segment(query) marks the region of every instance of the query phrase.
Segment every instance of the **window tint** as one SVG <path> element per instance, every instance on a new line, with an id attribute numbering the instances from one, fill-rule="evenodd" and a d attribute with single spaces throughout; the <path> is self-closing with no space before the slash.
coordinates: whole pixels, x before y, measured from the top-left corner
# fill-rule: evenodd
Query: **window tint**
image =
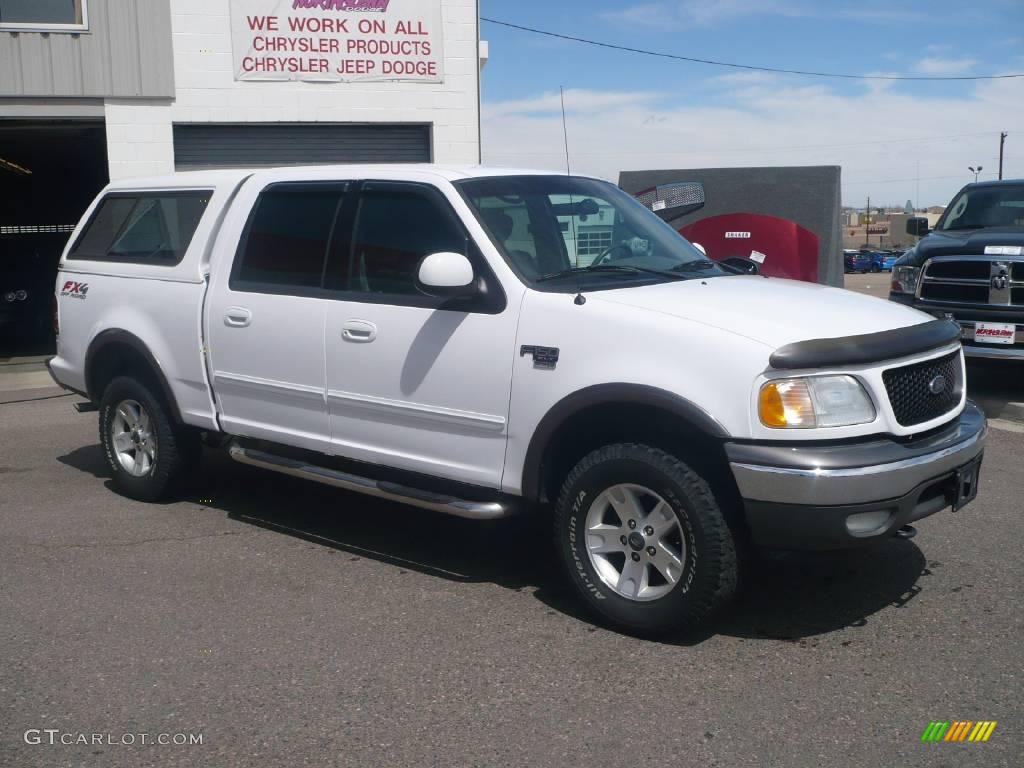
<path id="1" fill-rule="evenodd" d="M 442 251 L 465 253 L 466 237 L 454 219 L 454 214 L 425 193 L 411 188 L 387 189 L 372 187 L 362 193 L 348 273 L 348 290 L 378 294 L 421 295 L 416 286 L 417 265 L 424 256 Z"/>
<path id="2" fill-rule="evenodd" d="M 100 205 L 70 254 L 69 259 L 118 261 L 128 263 L 155 263 L 169 266 L 179 263 L 187 250 L 211 195 L 209 191 L 182 193 L 107 196 Z"/>
<path id="3" fill-rule="evenodd" d="M 232 285 L 237 281 L 268 285 L 317 288 L 321 286 L 328 245 L 345 190 L 337 186 L 326 187 L 281 184 L 269 188 L 261 195 L 251 219 L 248 233 Z"/>

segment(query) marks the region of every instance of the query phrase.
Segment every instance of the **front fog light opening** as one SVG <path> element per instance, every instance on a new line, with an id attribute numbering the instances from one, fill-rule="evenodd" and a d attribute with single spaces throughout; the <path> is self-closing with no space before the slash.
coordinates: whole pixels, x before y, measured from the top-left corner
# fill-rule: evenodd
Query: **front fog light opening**
<path id="1" fill-rule="evenodd" d="M 868 512 L 856 513 L 846 517 L 846 526 L 849 533 L 854 536 L 867 536 L 881 531 L 889 524 L 893 516 L 891 510 L 875 510 Z"/>

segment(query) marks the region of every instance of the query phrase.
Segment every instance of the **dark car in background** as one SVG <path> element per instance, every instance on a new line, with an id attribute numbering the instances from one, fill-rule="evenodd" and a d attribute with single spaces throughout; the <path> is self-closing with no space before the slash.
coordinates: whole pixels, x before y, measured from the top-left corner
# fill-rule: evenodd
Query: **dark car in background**
<path id="1" fill-rule="evenodd" d="M 961 326 L 964 353 L 969 356 L 1003 359 L 1024 360 L 1024 180 L 1007 180 L 969 184 L 959 192 L 931 232 L 925 218 L 910 218 L 907 223 L 907 233 L 923 238 L 897 261 L 892 273 L 890 299 L 911 306 L 940 318 L 950 318 Z"/>
<path id="2" fill-rule="evenodd" d="M 848 273 L 879 272 L 885 269 L 884 264 L 884 257 L 881 253 L 870 251 L 852 251 L 848 250 L 844 252 L 844 271 Z"/>
<path id="3" fill-rule="evenodd" d="M 903 252 L 896 252 L 890 251 L 883 254 L 883 258 L 882 269 L 885 271 L 891 272 L 896 262 L 903 254 Z"/>

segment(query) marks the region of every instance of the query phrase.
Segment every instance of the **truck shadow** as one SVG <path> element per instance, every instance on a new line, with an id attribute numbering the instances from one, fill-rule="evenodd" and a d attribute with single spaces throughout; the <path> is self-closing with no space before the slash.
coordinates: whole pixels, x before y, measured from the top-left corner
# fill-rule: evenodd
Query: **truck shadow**
<path id="1" fill-rule="evenodd" d="M 510 590 L 529 590 L 543 605 L 586 623 L 593 623 L 564 580 L 554 552 L 548 519 L 540 512 L 492 522 L 462 520 L 240 465 L 219 453 L 207 452 L 193 494 L 171 504 L 192 501 L 237 521 L 340 551 L 455 582 L 496 584 Z M 754 557 L 745 572 L 745 586 L 736 605 L 703 634 L 679 640 L 682 645 L 696 645 L 717 634 L 753 639 L 798 641 L 847 627 L 863 626 L 879 611 L 901 609 L 921 591 L 918 578 L 928 573 L 923 553 L 913 542 L 894 539 L 872 549 L 840 553 L 792 553 Z M 88 446 L 58 458 L 61 462 L 100 478 L 110 478 L 99 446 Z"/>

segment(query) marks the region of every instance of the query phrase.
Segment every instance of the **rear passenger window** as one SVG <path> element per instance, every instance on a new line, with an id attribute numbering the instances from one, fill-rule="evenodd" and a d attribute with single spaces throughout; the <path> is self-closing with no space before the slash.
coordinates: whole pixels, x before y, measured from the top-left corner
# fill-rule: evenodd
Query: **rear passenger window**
<path id="1" fill-rule="evenodd" d="M 111 261 L 130 263 L 152 263 L 167 266 L 178 265 L 187 250 L 209 201 L 212 191 L 202 191 L 108 195 L 100 204 L 83 233 L 69 254 L 68 259 Z"/>
<path id="2" fill-rule="evenodd" d="M 357 219 L 351 259 L 348 269 L 348 290 L 375 294 L 408 295 L 423 296 L 416 286 L 417 266 L 424 256 L 442 251 L 464 253 L 467 247 L 466 236 L 454 220 L 454 214 L 426 194 L 412 187 L 387 189 L 388 184 L 372 185 L 362 194 Z"/>
<path id="3" fill-rule="evenodd" d="M 280 184 L 270 187 L 262 193 L 251 216 L 246 235 L 240 247 L 231 281 L 231 289 L 277 292 L 280 288 L 321 288 L 327 251 L 345 191 L 344 185 Z"/>

